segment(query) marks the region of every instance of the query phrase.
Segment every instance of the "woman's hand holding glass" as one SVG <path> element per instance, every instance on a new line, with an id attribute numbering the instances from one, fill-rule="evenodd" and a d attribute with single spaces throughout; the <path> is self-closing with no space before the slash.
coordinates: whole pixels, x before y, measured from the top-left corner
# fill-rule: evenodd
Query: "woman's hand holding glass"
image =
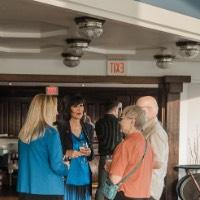
<path id="1" fill-rule="evenodd" d="M 67 150 L 65 154 L 65 158 L 66 157 L 69 159 L 76 158 L 83 155 L 82 154 L 80 151 L 72 150 Z"/>
<path id="2" fill-rule="evenodd" d="M 90 156 L 91 152 L 91 150 L 88 146 L 87 142 L 83 141 L 80 141 L 80 145 L 79 148 L 82 155 L 83 156 Z"/>
<path id="3" fill-rule="evenodd" d="M 88 146 L 87 142 L 83 141 L 80 141 L 80 148 L 79 146 L 80 151 L 83 156 L 89 156 L 91 154 L 91 150 Z"/>
<path id="4" fill-rule="evenodd" d="M 89 157 L 91 153 L 91 149 L 88 146 L 87 142 L 83 141 L 80 141 L 79 147 L 79 151 L 77 150 L 67 150 L 64 156 L 64 162 L 67 164 L 69 164 L 69 161 L 74 158 L 78 158 L 78 157 L 82 156 L 84 157 L 84 161 L 85 163 L 87 159 L 86 158 L 88 155 Z"/>

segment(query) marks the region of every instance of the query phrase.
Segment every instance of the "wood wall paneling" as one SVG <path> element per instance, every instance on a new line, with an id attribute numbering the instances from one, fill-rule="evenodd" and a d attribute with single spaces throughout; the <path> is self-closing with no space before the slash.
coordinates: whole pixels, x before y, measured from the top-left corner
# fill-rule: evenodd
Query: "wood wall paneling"
<path id="1" fill-rule="evenodd" d="M 1 104 L 0 123 L 1 123 L 0 134 L 7 133 L 11 136 L 17 137 L 21 127 L 24 122 L 28 109 L 31 100 L 34 95 L 43 91 L 45 91 L 45 87 L 9 87 L 3 86 L 2 89 L 3 93 L 1 93 L 0 99 Z M 104 103 L 111 98 L 118 98 L 123 104 L 123 106 L 129 105 L 135 102 L 136 98 L 142 95 L 152 95 L 157 97 L 158 92 L 158 88 L 150 88 L 146 89 L 142 88 L 138 89 L 139 88 L 70 88 L 70 90 L 65 87 L 60 87 L 59 90 L 60 90 L 59 101 L 61 100 L 64 95 L 69 96 L 74 93 L 80 93 L 86 98 L 87 106 L 87 113 L 91 118 L 93 122 L 95 122 L 104 115 Z"/>
<path id="2" fill-rule="evenodd" d="M 3 127 L 4 121 L 4 107 L 3 102 L 0 102 L 0 133 L 4 133 L 4 125 Z"/>
<path id="3" fill-rule="evenodd" d="M 24 122 L 30 101 L 31 98 L 25 99 L 22 96 L 21 98 L 17 97 L 1 97 L 0 100 L 0 134 L 9 134 L 10 137 L 17 137 L 18 134 L 22 125 Z"/>
<path id="4" fill-rule="evenodd" d="M 8 132 L 8 117 L 9 119 L 8 112 L 8 107 L 9 103 L 8 102 L 1 99 L 0 100 L 0 134 L 7 134 Z"/>

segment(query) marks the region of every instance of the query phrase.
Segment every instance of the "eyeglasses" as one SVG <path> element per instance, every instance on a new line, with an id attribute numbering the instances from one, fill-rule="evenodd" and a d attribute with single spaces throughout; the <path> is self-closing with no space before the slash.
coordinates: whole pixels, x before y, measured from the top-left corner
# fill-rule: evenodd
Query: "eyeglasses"
<path id="1" fill-rule="evenodd" d="M 122 116 L 120 116 L 119 119 L 119 121 L 122 121 L 123 119 L 127 119 L 131 120 L 135 118 L 134 117 Z"/>

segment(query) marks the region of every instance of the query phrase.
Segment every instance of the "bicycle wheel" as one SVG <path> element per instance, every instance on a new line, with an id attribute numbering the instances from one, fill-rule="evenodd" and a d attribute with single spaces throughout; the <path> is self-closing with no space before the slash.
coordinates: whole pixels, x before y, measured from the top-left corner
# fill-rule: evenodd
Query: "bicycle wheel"
<path id="1" fill-rule="evenodd" d="M 191 176 L 187 175 L 185 179 L 185 176 L 181 182 L 179 189 L 179 197 L 183 200 L 200 200 L 200 193 L 197 188 Z M 195 173 L 197 174 L 193 174 L 193 175 L 195 178 L 195 179 L 200 186 L 200 173 Z"/>
<path id="2" fill-rule="evenodd" d="M 182 184 L 185 180 L 186 179 L 188 178 L 188 175 L 186 175 L 182 177 L 178 182 L 176 186 L 176 192 L 180 199 L 183 200 L 183 199 L 180 195 L 180 189 Z"/>

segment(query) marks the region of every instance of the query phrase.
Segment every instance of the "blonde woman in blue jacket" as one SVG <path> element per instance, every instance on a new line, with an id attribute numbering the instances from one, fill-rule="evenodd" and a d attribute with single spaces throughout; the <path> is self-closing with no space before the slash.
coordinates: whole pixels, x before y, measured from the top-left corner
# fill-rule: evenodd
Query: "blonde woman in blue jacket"
<path id="1" fill-rule="evenodd" d="M 19 134 L 19 166 L 18 179 L 17 190 L 20 194 L 20 200 L 59 200 L 63 199 L 64 189 L 64 176 L 67 176 L 68 172 L 68 167 L 63 163 L 63 159 L 61 144 L 59 135 L 57 131 L 53 126 L 53 122 L 57 121 L 56 120 L 57 110 L 57 98 L 54 96 L 48 96 L 43 94 L 39 94 L 34 97 L 29 108 L 28 114 L 24 124 Z"/>

